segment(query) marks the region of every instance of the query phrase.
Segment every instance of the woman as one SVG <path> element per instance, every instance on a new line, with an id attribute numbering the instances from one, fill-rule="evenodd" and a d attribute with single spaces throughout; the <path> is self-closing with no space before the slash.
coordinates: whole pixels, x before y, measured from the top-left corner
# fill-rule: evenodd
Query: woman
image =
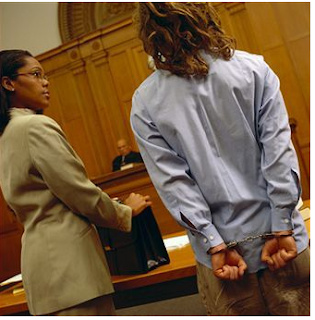
<path id="1" fill-rule="evenodd" d="M 29 52 L 18 50 L 0 51 L 1 92 L 0 121 L 0 182 L 4 197 L 23 225 L 21 268 L 29 310 L 32 315 L 113 315 L 114 309 L 111 294 L 113 290 L 109 271 L 98 235 L 93 224 L 129 232 L 131 228 L 131 217 L 138 214 L 151 203 L 149 197 L 132 193 L 125 201 L 125 205 L 119 204 L 113 201 L 87 178 L 83 163 L 68 143 L 62 130 L 56 122 L 40 113 L 49 106 L 49 83 L 41 65 Z"/>
<path id="2" fill-rule="evenodd" d="M 296 208 L 300 194 L 299 173 L 297 158 L 290 140 L 290 130 L 285 105 L 279 89 L 279 80 L 262 57 L 235 50 L 235 41 L 225 34 L 214 8 L 208 3 L 155 2 L 151 3 L 139 3 L 136 18 L 139 35 L 147 54 L 153 57 L 157 70 L 141 84 L 134 94 L 131 115 L 131 122 L 144 162 L 152 180 L 164 203 L 176 220 L 187 229 L 197 262 L 198 287 L 209 315 L 309 315 L 309 261 L 308 236 L 301 216 Z"/>

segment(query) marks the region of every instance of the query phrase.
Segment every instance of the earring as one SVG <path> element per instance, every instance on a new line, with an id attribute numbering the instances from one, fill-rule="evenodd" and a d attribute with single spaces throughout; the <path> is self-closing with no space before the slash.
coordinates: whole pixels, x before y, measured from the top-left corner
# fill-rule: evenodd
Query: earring
<path id="1" fill-rule="evenodd" d="M 13 88 L 10 90 L 13 92 L 16 90 Z"/>

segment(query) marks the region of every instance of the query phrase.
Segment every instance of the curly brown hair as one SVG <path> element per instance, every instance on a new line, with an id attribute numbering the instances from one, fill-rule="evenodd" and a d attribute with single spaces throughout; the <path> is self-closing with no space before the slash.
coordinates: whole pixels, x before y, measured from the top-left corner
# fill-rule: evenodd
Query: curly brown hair
<path id="1" fill-rule="evenodd" d="M 208 2 L 165 2 L 143 3 L 137 3 L 137 6 L 134 17 L 134 22 L 137 28 L 139 38 L 142 40 L 146 53 L 152 56 L 155 62 L 157 69 L 163 69 L 180 76 L 203 76 L 208 74 L 209 66 L 200 53 L 201 49 L 217 58 L 219 57 L 228 60 L 232 57 L 235 49 L 235 39 L 225 34 L 222 28 L 219 17 L 215 9 Z"/>

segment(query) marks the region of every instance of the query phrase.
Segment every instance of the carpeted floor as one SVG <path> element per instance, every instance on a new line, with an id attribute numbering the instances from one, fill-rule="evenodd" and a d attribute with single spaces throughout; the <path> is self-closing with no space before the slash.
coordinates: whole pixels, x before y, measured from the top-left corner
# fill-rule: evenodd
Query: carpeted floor
<path id="1" fill-rule="evenodd" d="M 146 304 L 133 307 L 120 309 L 116 310 L 117 316 L 175 316 L 179 315 L 186 316 L 205 316 L 206 314 L 205 308 L 202 304 L 199 294 L 195 294 L 187 296 L 151 303 Z"/>

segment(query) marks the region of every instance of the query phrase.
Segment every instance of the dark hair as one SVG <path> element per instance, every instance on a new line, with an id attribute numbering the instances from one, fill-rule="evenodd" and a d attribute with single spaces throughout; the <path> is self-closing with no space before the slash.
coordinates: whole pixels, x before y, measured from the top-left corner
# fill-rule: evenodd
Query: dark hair
<path id="1" fill-rule="evenodd" d="M 0 51 L 0 82 L 4 76 L 6 76 L 12 79 L 16 77 L 15 75 L 19 69 L 25 65 L 25 57 L 33 57 L 28 51 L 20 50 L 4 50 Z M 9 111 L 10 107 L 9 102 L 9 96 L 11 93 L 3 87 L 1 81 L 0 83 L 0 134 L 3 132 L 10 119 L 9 116 Z"/>
<path id="2" fill-rule="evenodd" d="M 218 15 L 215 9 L 208 2 L 166 2 L 142 3 L 138 3 L 134 18 L 134 22 L 137 28 L 139 38 L 142 40 L 146 53 L 153 57 L 157 68 L 167 70 L 180 76 L 188 76 L 192 75 L 203 76 L 208 74 L 209 66 L 200 53 L 201 50 L 229 61 L 235 51 L 235 40 L 231 37 L 227 36 L 221 27 L 221 23 Z"/>

